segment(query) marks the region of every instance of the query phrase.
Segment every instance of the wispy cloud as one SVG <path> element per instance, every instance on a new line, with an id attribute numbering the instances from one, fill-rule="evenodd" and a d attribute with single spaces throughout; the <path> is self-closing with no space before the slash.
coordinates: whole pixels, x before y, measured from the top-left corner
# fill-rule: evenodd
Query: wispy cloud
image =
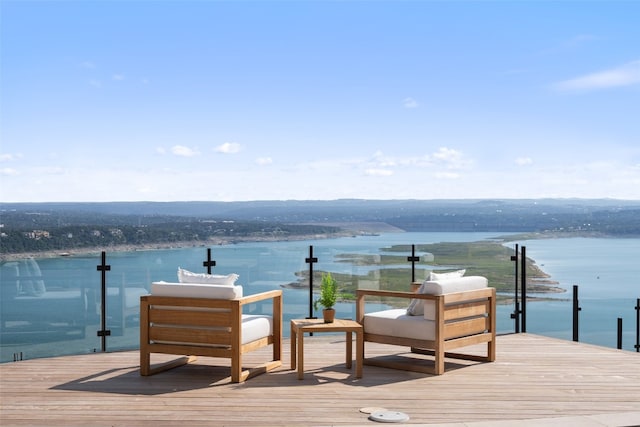
<path id="1" fill-rule="evenodd" d="M 364 171 L 365 175 L 370 176 L 391 176 L 393 175 L 393 171 L 388 169 L 370 168 Z"/>
<path id="2" fill-rule="evenodd" d="M 239 152 L 241 148 L 240 144 L 236 143 L 226 142 L 225 143 L 220 145 L 215 148 L 215 151 L 220 153 L 227 154 L 234 154 Z"/>
<path id="3" fill-rule="evenodd" d="M 166 154 L 166 149 L 163 147 L 156 147 L 156 151 L 157 153 L 162 155 Z"/>
<path id="4" fill-rule="evenodd" d="M 515 159 L 515 163 L 520 166 L 524 166 L 533 164 L 533 159 L 529 157 L 519 157 Z"/>
<path id="5" fill-rule="evenodd" d="M 563 91 L 587 91 L 627 86 L 640 84 L 640 60 L 636 60 L 611 69 L 601 71 L 559 82 L 553 85 L 556 90 Z"/>
<path id="6" fill-rule="evenodd" d="M 47 166 L 35 167 L 30 171 L 33 172 L 37 175 L 44 176 L 57 176 L 64 175 L 68 172 L 65 168 L 58 166 L 53 165 L 51 166 Z"/>
<path id="7" fill-rule="evenodd" d="M 458 150 L 445 147 L 441 147 L 431 156 L 433 160 L 438 162 L 443 165 L 448 169 L 463 169 L 469 166 L 472 162 L 466 158 L 462 152 Z"/>
<path id="8" fill-rule="evenodd" d="M 88 61 L 84 61 L 79 65 L 83 68 L 88 69 L 92 69 L 96 68 L 96 66 L 92 61 L 86 60 Z"/>
<path id="9" fill-rule="evenodd" d="M 90 81 L 89 79 L 89 84 L 92 86 L 97 88 L 101 88 L 102 86 L 102 84 L 100 80 L 95 79 L 91 79 Z"/>
<path id="10" fill-rule="evenodd" d="M 410 97 L 408 97 L 403 100 L 403 106 L 406 108 L 410 109 L 417 108 L 419 107 L 419 103 L 414 99 Z"/>
<path id="11" fill-rule="evenodd" d="M 173 155 L 184 157 L 191 157 L 195 156 L 200 153 L 196 150 L 182 145 L 176 145 L 171 148 L 171 151 Z"/>
<path id="12" fill-rule="evenodd" d="M 121 81 L 125 80 L 125 76 L 122 74 L 113 74 L 112 76 L 112 80 L 117 81 Z"/>
<path id="13" fill-rule="evenodd" d="M 260 157 L 262 158 L 257 158 L 255 161 L 256 164 L 261 165 L 269 165 L 273 163 L 273 161 L 271 157 Z"/>
<path id="14" fill-rule="evenodd" d="M 453 172 L 437 172 L 436 174 L 435 172 L 435 177 L 439 179 L 447 179 L 451 180 L 460 178 L 460 174 Z"/>
<path id="15" fill-rule="evenodd" d="M 4 153 L 0 153 L 0 162 L 3 162 L 14 161 L 23 156 L 20 154 Z"/>
<path id="16" fill-rule="evenodd" d="M 467 169 L 474 162 L 467 158 L 462 151 L 446 147 L 441 147 L 433 153 L 419 156 L 391 157 L 385 155 L 380 151 L 376 152 L 368 159 L 353 163 L 357 166 L 363 167 L 366 175 L 388 176 L 394 174 L 394 170 L 401 168 L 429 168 L 433 170 L 443 170 L 447 171 Z"/>
<path id="17" fill-rule="evenodd" d="M 18 175 L 18 171 L 16 169 L 10 168 L 0 168 L 0 175 L 9 176 L 13 176 Z"/>

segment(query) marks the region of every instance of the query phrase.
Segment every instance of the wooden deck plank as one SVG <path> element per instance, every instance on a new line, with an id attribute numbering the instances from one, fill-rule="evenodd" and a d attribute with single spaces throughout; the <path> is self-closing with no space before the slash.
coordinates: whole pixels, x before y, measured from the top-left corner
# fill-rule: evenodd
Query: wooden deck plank
<path id="1" fill-rule="evenodd" d="M 271 373 L 258 376 L 240 384 L 230 383 L 228 360 L 201 357 L 194 363 L 150 377 L 139 376 L 138 351 L 90 354 L 0 364 L 0 425 L 5 426 L 44 425 L 53 426 L 98 425 L 121 426 L 160 426 L 182 424 L 192 426 L 366 425 L 371 423 L 359 409 L 366 407 L 380 407 L 407 413 L 411 418 L 407 424 L 464 423 L 510 419 L 514 420 L 607 414 L 613 417 L 623 413 L 640 425 L 640 354 L 526 334 L 499 336 L 497 342 L 497 360 L 493 364 L 447 359 L 447 373 L 439 376 L 365 366 L 363 379 L 356 379 L 353 371 L 345 367 L 344 334 L 331 335 L 319 334 L 313 337 L 305 337 L 305 378 L 298 381 L 296 372 L 289 369 L 289 342 L 283 345 L 284 365 Z M 398 347 L 366 343 L 366 357 L 388 355 L 400 351 Z M 260 363 L 269 347 L 245 357 L 245 364 Z M 174 356 L 154 355 L 157 361 L 171 360 Z M 476 350 L 481 353 L 485 346 L 479 345 Z M 433 363 L 428 356 L 425 364 Z"/>

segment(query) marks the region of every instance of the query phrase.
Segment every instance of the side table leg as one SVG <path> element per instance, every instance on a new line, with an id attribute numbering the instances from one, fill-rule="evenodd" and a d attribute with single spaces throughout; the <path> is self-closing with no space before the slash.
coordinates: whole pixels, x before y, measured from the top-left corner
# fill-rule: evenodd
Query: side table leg
<path id="1" fill-rule="evenodd" d="M 298 380 L 302 380 L 304 376 L 303 363 L 304 365 L 304 332 L 300 329 L 297 334 L 297 348 L 298 346 L 297 353 L 297 358 Z"/>
<path id="2" fill-rule="evenodd" d="M 292 371 L 296 369 L 296 340 L 297 342 L 296 335 L 296 329 L 292 324 L 291 326 L 290 341 L 291 341 L 290 345 L 291 349 L 290 356 L 291 360 L 290 362 Z"/>
<path id="3" fill-rule="evenodd" d="M 345 339 L 346 343 L 346 367 L 351 370 L 352 364 L 352 332 L 346 332 L 345 335 L 346 335 Z"/>
<path id="4" fill-rule="evenodd" d="M 356 378 L 362 378 L 363 374 L 364 345 L 363 331 L 364 330 L 360 329 L 356 331 Z"/>

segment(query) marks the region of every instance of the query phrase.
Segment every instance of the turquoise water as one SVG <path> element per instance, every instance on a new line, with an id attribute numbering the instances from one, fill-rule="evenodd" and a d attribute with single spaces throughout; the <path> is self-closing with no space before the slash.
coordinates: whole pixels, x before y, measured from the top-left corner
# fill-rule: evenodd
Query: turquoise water
<path id="1" fill-rule="evenodd" d="M 579 325 L 579 341 L 610 347 L 617 347 L 617 318 L 623 318 L 623 349 L 634 350 L 636 325 L 636 312 L 634 308 L 640 295 L 640 239 L 578 238 L 557 239 L 524 241 L 519 244 L 526 246 L 527 256 L 535 260 L 537 264 L 564 288 L 568 291 L 564 294 L 554 295 L 561 301 L 530 304 L 527 308 L 527 331 L 572 340 L 572 289 L 574 285 L 578 286 L 580 312 Z"/>
<path id="2" fill-rule="evenodd" d="M 527 247 L 527 254 L 567 290 L 565 294 L 554 294 L 555 301 L 530 303 L 527 308 L 527 331 L 567 339 L 572 337 L 571 288 L 579 284 L 581 312 L 580 317 L 580 341 L 612 347 L 616 346 L 617 317 L 623 317 L 623 348 L 631 350 L 635 341 L 635 303 L 640 294 L 637 260 L 640 255 L 640 239 L 600 239 L 574 238 L 570 239 L 536 240 L 517 242 Z M 31 297 L 32 305 L 5 304 L 12 302 L 3 290 L 3 325 L 0 360 L 4 362 L 19 358 L 31 358 L 99 351 L 101 347 L 99 317 L 100 274 L 97 270 L 100 256 L 73 256 L 37 260 L 48 295 L 60 296 L 76 291 L 82 295 L 83 306 L 79 308 L 80 297 L 69 299 L 69 307 L 59 302 L 43 305 L 43 297 Z M 384 248 L 398 244 L 420 244 L 438 242 L 474 241 L 494 238 L 498 233 L 388 233 L 383 235 L 300 241 L 238 244 L 212 247 L 212 258 L 216 261 L 215 274 L 238 273 L 246 295 L 272 289 L 283 289 L 286 319 L 309 316 L 309 294 L 307 289 L 285 289 L 281 286 L 297 281 L 296 272 L 308 270 L 309 245 L 313 245 L 314 255 L 318 260 L 313 269 L 359 275 L 365 274 L 373 268 L 339 262 L 336 255 L 348 253 L 376 256 L 384 253 Z M 132 293 L 133 306 L 123 311 L 121 301 L 112 294 L 107 303 L 107 329 L 112 331 L 107 340 L 107 350 L 138 348 L 137 302 L 153 280 L 177 281 L 177 267 L 199 272 L 205 271 L 202 265 L 206 257 L 206 247 L 107 253 L 107 264 L 112 267 L 106 275 L 111 294 L 122 286 Z M 498 311 L 498 332 L 514 331 L 514 322 L 510 317 L 513 306 L 499 306 Z M 340 317 L 355 317 L 354 303 L 340 303 L 336 308 Z M 2 288 L 13 286 L 9 270 L 2 266 Z M 398 266 L 407 269 L 408 281 L 411 276 L 411 263 Z M 360 287 L 377 286 L 368 281 L 359 283 Z M 68 326 L 70 318 L 78 321 Z"/>

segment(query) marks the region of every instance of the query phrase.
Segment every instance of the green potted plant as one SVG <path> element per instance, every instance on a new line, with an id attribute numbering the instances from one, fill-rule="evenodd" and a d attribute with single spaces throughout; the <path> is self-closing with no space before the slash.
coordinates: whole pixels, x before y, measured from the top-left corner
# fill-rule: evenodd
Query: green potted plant
<path id="1" fill-rule="evenodd" d="M 323 312 L 324 323 L 332 323 L 335 318 L 335 309 L 333 308 L 338 298 L 338 290 L 337 281 L 332 277 L 330 273 L 322 274 L 322 279 L 319 298 L 314 303 L 314 307 L 317 312 L 319 306 L 324 307 Z"/>

